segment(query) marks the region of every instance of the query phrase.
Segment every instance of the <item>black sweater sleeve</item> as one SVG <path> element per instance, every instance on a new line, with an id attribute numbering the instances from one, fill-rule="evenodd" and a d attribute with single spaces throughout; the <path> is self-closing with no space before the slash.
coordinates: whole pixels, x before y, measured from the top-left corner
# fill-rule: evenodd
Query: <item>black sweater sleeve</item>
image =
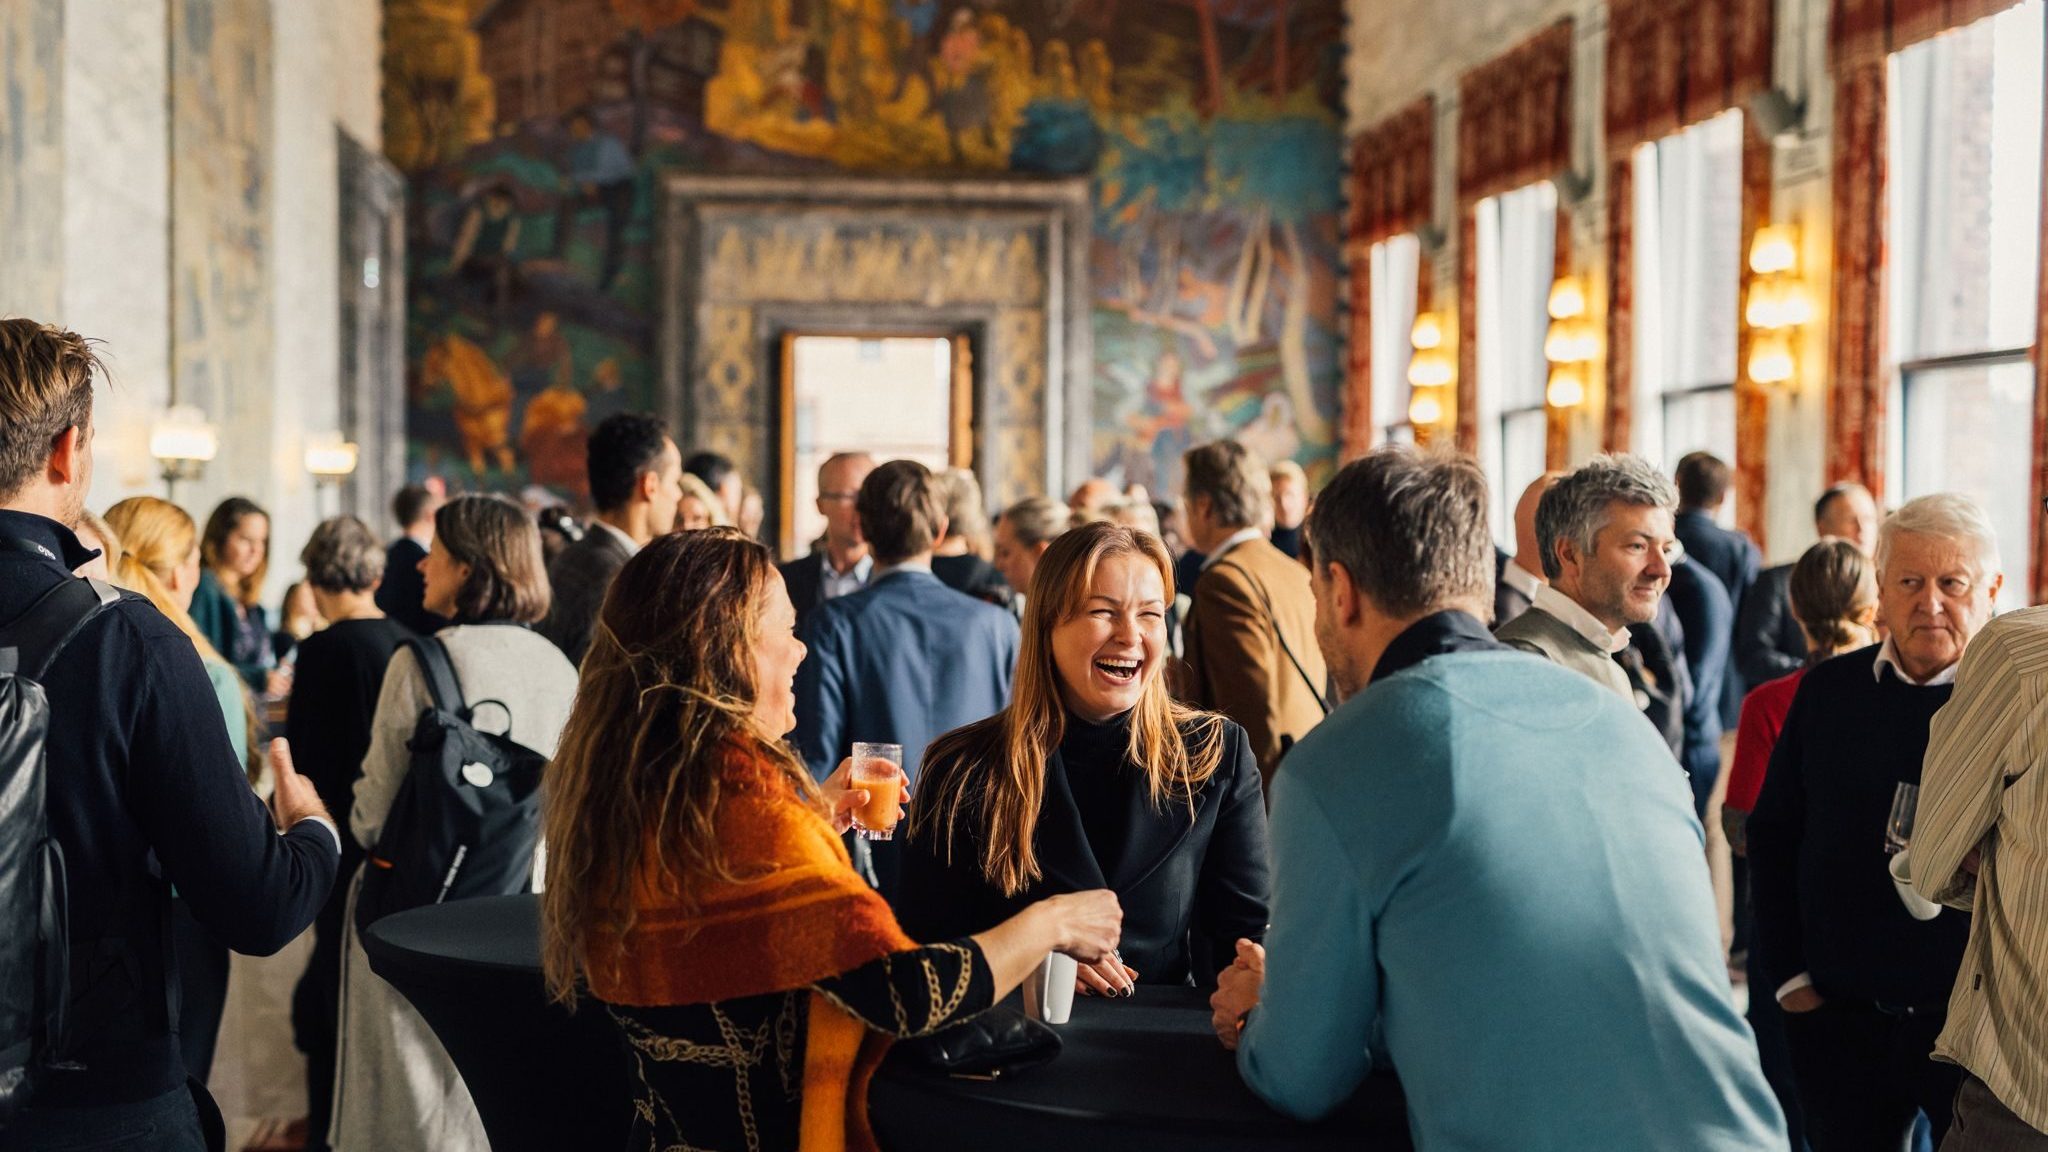
<path id="1" fill-rule="evenodd" d="M 1230 773 L 1229 792 L 1223 797 L 1212 838 L 1205 852 L 1197 880 L 1193 916 L 1197 937 L 1210 944 L 1210 958 L 1191 957 L 1198 982 L 1207 986 L 1235 960 L 1235 941 L 1243 938 L 1262 943 L 1269 919 L 1270 877 L 1267 819 L 1260 773 L 1243 728 L 1229 724 L 1223 770 Z"/>
<path id="2" fill-rule="evenodd" d="M 1812 696 L 1808 683 L 1802 682 L 1772 753 L 1760 797 L 1746 824 L 1752 880 L 1752 903 L 1761 971 L 1766 986 L 1752 989 L 1752 995 L 1773 996 L 1784 982 L 1807 970 L 1802 931 L 1798 854 L 1805 823 L 1804 747 Z"/>
<path id="3" fill-rule="evenodd" d="M 154 850 L 166 874 L 202 925 L 233 951 L 256 955 L 275 953 L 309 925 L 335 883 L 339 849 L 327 829 L 308 821 L 279 836 L 262 801 L 254 795 L 230 750 L 223 715 L 192 645 L 161 639 L 142 648 L 140 657 L 145 665 L 126 787 L 127 806 Z"/>
<path id="4" fill-rule="evenodd" d="M 814 984 L 813 988 L 876 1031 L 901 1039 L 926 1035 L 970 1018 L 988 1009 L 993 1003 L 993 976 L 977 943 L 965 938 L 887 955 L 862 966 Z"/>

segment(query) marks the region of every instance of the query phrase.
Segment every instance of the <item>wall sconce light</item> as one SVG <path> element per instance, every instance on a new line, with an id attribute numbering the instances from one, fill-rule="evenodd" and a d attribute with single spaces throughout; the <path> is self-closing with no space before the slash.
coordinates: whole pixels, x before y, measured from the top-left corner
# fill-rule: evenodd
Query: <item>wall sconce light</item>
<path id="1" fill-rule="evenodd" d="M 1792 272 L 1797 266 L 1797 232 L 1791 225 L 1767 225 L 1759 228 L 1753 239 L 1749 259 L 1751 271 L 1764 277 Z"/>
<path id="2" fill-rule="evenodd" d="M 358 461 L 358 445 L 342 440 L 339 434 L 328 434 L 309 439 L 304 452 L 305 467 L 317 483 L 336 485 L 355 471 Z"/>
<path id="3" fill-rule="evenodd" d="M 1587 365 L 1598 358 L 1600 350 L 1598 331 L 1589 316 L 1585 286 L 1578 277 L 1564 276 L 1554 282 L 1549 295 L 1548 312 L 1551 319 L 1544 341 L 1544 356 L 1552 365 L 1545 392 L 1545 402 L 1552 408 L 1573 408 L 1584 402 L 1586 393 Z"/>
<path id="4" fill-rule="evenodd" d="M 203 476 L 205 465 L 215 457 L 219 448 L 217 432 L 201 410 L 192 406 L 173 406 L 160 416 L 151 429 L 150 452 L 159 464 L 168 499 L 175 501 L 175 485 L 182 480 L 196 480 Z"/>
<path id="5" fill-rule="evenodd" d="M 1433 312 L 1423 312 L 1418 315 L 1411 330 L 1411 344 L 1414 350 L 1408 369 L 1411 398 L 1408 412 L 1410 425 L 1432 427 L 1441 423 L 1446 415 L 1442 392 L 1455 383 L 1457 372 L 1455 355 L 1449 344 L 1445 317 Z"/>
<path id="6" fill-rule="evenodd" d="M 1744 321 L 1753 332 L 1746 370 L 1749 379 L 1755 384 L 1782 385 L 1794 380 L 1797 366 L 1791 330 L 1813 321 L 1815 304 L 1807 286 L 1798 278 L 1798 235 L 1791 225 L 1772 225 L 1759 228 L 1752 242 L 1748 263 L 1753 276 L 1744 308 Z"/>

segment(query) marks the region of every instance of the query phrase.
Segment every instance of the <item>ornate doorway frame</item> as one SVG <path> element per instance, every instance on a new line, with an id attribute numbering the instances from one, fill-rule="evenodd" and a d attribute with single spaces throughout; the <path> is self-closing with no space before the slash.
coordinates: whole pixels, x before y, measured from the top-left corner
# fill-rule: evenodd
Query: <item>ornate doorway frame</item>
<path id="1" fill-rule="evenodd" d="M 791 331 L 889 332 L 935 327 L 970 332 L 974 350 L 975 468 L 993 506 L 1043 492 L 1058 494 L 1089 469 L 1092 422 L 1092 347 L 1087 266 L 1091 203 L 1086 180 L 881 179 L 835 175 L 788 178 L 670 173 L 661 182 L 660 228 L 659 401 L 687 447 L 728 454 L 765 493 L 772 520 L 778 505 L 781 337 Z"/>

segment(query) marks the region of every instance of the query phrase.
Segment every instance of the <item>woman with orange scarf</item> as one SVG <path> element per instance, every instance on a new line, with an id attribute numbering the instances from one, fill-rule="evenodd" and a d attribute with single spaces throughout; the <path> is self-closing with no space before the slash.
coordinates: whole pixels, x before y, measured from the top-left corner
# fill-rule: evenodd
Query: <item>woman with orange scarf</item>
<path id="1" fill-rule="evenodd" d="M 582 670 L 576 704 L 550 771 L 544 819 L 548 855 L 542 907 L 543 954 L 550 992 L 565 1002 L 586 992 L 609 1012 L 629 1043 L 636 1080 L 634 1146 L 834 1152 L 875 1148 L 866 1113 L 866 1086 L 892 1038 L 925 1035 L 980 1013 L 1014 989 L 1052 950 L 1100 963 L 1117 945 L 1122 915 L 1112 892 L 1082 892 L 1041 901 L 985 933 L 921 947 L 902 933 L 887 905 L 853 871 L 839 836 L 867 793 L 850 788 L 847 763 L 819 788 L 783 741 L 794 725 L 793 677 L 806 649 L 794 636 L 795 611 L 767 549 L 732 529 L 717 528 L 659 538 L 626 563 L 606 597 Z"/>

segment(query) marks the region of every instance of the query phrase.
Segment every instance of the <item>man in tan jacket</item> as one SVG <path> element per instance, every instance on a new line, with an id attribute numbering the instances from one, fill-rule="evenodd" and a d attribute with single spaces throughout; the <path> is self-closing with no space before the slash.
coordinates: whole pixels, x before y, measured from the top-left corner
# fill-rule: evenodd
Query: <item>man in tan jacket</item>
<path id="1" fill-rule="evenodd" d="M 1220 712 L 1245 727 L 1267 787 L 1286 750 L 1324 717 L 1327 669 L 1315 639 L 1315 605 L 1307 569 L 1268 541 L 1265 527 L 1271 512 L 1270 483 L 1264 463 L 1235 441 L 1220 441 L 1195 448 L 1185 455 L 1184 501 L 1191 546 L 1207 558 L 1191 592 L 1193 603 L 1186 622 L 1182 695 L 1193 704 Z"/>

